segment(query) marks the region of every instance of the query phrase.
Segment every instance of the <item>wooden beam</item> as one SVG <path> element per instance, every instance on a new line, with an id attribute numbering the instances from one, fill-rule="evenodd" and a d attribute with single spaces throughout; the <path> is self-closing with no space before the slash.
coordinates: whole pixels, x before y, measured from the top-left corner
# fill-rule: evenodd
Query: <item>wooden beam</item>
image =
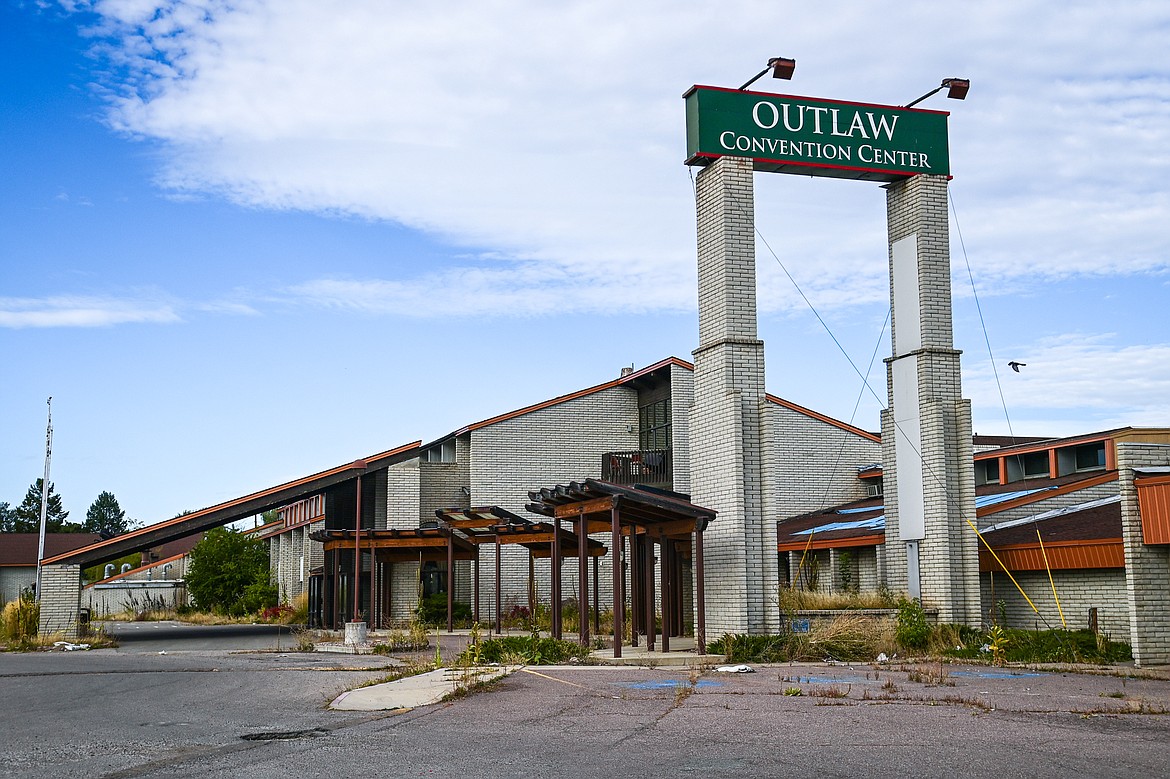
<path id="1" fill-rule="evenodd" d="M 615 504 L 616 496 L 603 497 L 556 506 L 554 510 L 554 516 L 558 518 L 573 519 L 582 514 L 588 514 L 609 512 Z"/>

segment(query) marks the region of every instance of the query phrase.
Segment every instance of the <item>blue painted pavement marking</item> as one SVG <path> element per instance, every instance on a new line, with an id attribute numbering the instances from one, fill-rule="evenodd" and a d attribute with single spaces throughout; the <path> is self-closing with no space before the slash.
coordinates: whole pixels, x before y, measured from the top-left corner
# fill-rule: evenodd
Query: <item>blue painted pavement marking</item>
<path id="1" fill-rule="evenodd" d="M 674 689 L 680 687 L 690 686 L 689 682 L 685 680 L 669 681 L 671 680 L 658 680 L 656 681 L 634 682 L 615 682 L 615 686 L 620 686 L 631 689 Z M 694 686 L 698 688 L 703 687 L 716 687 L 723 686 L 723 683 L 709 680 L 698 680 Z"/>

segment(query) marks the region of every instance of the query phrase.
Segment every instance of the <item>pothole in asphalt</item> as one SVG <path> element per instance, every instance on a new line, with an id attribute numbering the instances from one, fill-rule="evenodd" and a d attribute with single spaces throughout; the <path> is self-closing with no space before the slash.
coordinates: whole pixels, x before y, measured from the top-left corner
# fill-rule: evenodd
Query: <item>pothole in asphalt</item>
<path id="1" fill-rule="evenodd" d="M 244 740 L 258 741 L 292 740 L 302 738 L 314 737 L 329 732 L 325 729 L 320 727 L 305 730 L 285 731 L 273 731 L 244 734 L 239 737 Z"/>

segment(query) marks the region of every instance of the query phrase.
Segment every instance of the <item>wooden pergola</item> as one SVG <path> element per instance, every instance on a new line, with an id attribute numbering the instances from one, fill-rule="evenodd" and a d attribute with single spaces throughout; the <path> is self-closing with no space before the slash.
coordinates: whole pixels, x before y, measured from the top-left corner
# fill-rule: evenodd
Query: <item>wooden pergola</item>
<path id="1" fill-rule="evenodd" d="M 606 555 L 608 550 L 601 542 L 560 529 L 552 523 L 532 521 L 496 506 L 469 509 L 450 508 L 435 510 L 441 525 L 456 530 L 465 535 L 467 541 L 476 546 L 487 543 L 493 544 L 495 549 L 495 632 L 502 633 L 501 548 L 506 545 L 518 545 L 529 550 L 529 576 L 528 589 L 529 613 L 533 614 L 536 604 L 534 558 L 550 558 L 554 560 L 554 568 L 558 568 L 560 558 L 580 556 L 582 568 L 586 558 L 593 558 L 595 601 L 598 576 L 598 559 Z M 478 622 L 479 586 L 478 554 L 473 560 L 473 600 L 476 618 Z M 453 587 L 448 585 L 448 631 L 453 629 Z M 558 615 L 554 613 L 553 634 L 559 639 L 561 631 Z"/>
<path id="2" fill-rule="evenodd" d="M 386 566 L 401 562 L 447 561 L 450 570 L 455 560 L 478 560 L 477 546 L 445 526 L 408 529 L 360 530 L 360 537 L 352 529 L 330 529 L 313 532 L 309 538 L 322 543 L 325 555 L 324 572 L 332 573 L 323 580 L 322 602 L 331 608 L 327 621 L 335 627 L 347 617 L 352 620 L 358 615 L 345 613 L 352 599 L 342 597 L 340 584 L 343 574 L 355 573 L 351 587 L 357 587 L 359 571 L 345 570 L 347 561 L 355 561 L 355 551 L 371 552 L 373 562 L 369 571 L 369 621 L 372 626 L 382 624 L 390 610 L 392 594 L 390 585 L 391 577 L 386 574 Z M 448 610 L 449 627 L 451 622 L 451 603 L 449 595 Z M 377 583 L 380 579 L 383 585 L 379 590 Z"/>
<path id="3" fill-rule="evenodd" d="M 632 632 L 632 644 L 637 647 L 639 633 L 646 637 L 647 649 L 653 652 L 656 642 L 655 565 L 658 560 L 663 623 L 662 651 L 669 651 L 669 637 L 682 634 L 682 560 L 690 556 L 693 541 L 696 618 L 695 634 L 698 653 L 705 652 L 705 608 L 702 534 L 717 512 L 692 504 L 686 496 L 643 486 L 625 486 L 589 479 L 530 492 L 527 510 L 553 519 L 554 537 L 563 532 L 562 523 L 568 523 L 579 542 L 578 600 L 580 605 L 578 636 L 583 645 L 589 641 L 589 607 L 586 544 L 589 534 L 608 532 L 615 552 L 612 581 L 614 658 L 621 656 L 625 617 L 626 578 L 618 551 L 622 551 L 629 564 Z M 560 622 L 561 594 L 559 544 L 553 544 L 552 587 L 553 626 L 557 630 Z M 596 592 L 597 574 L 594 570 L 594 607 L 600 606 Z"/>

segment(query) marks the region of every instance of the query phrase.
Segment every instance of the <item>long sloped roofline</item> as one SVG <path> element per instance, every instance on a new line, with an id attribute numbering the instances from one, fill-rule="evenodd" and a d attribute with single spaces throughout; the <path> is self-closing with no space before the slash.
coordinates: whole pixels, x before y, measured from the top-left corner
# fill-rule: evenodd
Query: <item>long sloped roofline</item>
<path id="1" fill-rule="evenodd" d="M 84 567 L 102 563 L 136 551 L 156 546 L 282 506 L 331 486 L 418 456 L 420 442 L 416 441 L 402 446 L 218 504 L 43 560 L 43 564 L 78 564 Z"/>

